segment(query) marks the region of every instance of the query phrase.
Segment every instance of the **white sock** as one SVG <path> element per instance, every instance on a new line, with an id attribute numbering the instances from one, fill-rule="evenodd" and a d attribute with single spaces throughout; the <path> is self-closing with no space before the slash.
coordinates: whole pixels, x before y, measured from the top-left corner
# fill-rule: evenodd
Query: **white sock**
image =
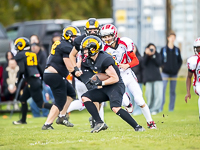
<path id="1" fill-rule="evenodd" d="M 45 122 L 45 125 L 48 125 L 52 123 Z"/>
<path id="2" fill-rule="evenodd" d="M 126 93 L 124 93 L 122 101 L 122 106 L 128 106 L 130 102 L 130 100 Z"/>
<path id="3" fill-rule="evenodd" d="M 141 108 L 143 114 L 146 119 L 147 122 L 153 121 L 151 116 L 149 108 L 145 102 L 145 107 Z"/>
<path id="4" fill-rule="evenodd" d="M 66 115 L 59 114 L 59 116 L 60 118 Z"/>
<path id="5" fill-rule="evenodd" d="M 100 109 L 99 114 L 102 121 L 104 121 L 104 102 L 103 102 Z"/>
<path id="6" fill-rule="evenodd" d="M 200 97 L 199 95 L 198 103 L 199 113 L 199 117 L 200 115 Z"/>

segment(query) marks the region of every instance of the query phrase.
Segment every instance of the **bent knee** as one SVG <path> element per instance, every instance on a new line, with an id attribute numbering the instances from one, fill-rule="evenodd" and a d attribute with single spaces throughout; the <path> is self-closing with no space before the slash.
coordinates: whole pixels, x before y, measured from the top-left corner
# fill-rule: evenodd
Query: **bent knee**
<path id="1" fill-rule="evenodd" d="M 120 107 L 113 107 L 111 108 L 114 113 L 116 113 L 122 108 Z"/>
<path id="2" fill-rule="evenodd" d="M 83 96 L 82 99 L 83 104 L 84 102 L 91 101 L 89 98 Z"/>

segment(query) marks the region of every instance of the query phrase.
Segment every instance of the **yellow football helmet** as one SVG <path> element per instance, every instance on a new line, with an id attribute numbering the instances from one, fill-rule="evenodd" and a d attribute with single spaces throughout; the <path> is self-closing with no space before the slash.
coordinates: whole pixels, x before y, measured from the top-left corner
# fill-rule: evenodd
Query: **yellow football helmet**
<path id="1" fill-rule="evenodd" d="M 72 42 L 72 36 L 80 36 L 81 34 L 80 30 L 76 27 L 74 26 L 68 26 L 63 29 L 62 37 L 66 40 L 70 42 Z"/>
<path id="2" fill-rule="evenodd" d="M 21 37 L 17 38 L 14 42 L 15 49 L 18 51 L 27 50 L 31 49 L 30 48 L 30 44 L 29 39 L 28 39 L 25 37 Z"/>
<path id="3" fill-rule="evenodd" d="M 96 36 L 91 35 L 86 37 L 82 40 L 81 47 L 81 49 L 84 50 L 86 50 L 87 48 L 88 52 L 88 56 L 90 57 L 96 55 L 102 48 L 102 42 L 100 38 Z"/>
<path id="4" fill-rule="evenodd" d="M 96 18 L 89 18 L 88 21 L 87 21 L 84 29 L 87 35 L 99 35 L 100 29 L 99 23 Z M 95 29 L 97 30 L 93 33 L 90 32 L 92 31 L 88 31 L 91 29 Z"/>

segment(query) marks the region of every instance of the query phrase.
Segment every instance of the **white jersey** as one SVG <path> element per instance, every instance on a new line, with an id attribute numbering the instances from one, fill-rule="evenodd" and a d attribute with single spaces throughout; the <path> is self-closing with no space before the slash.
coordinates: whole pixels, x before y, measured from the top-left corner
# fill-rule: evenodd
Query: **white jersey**
<path id="1" fill-rule="evenodd" d="M 131 60 L 128 55 L 128 52 L 132 52 L 134 48 L 134 45 L 132 40 L 126 37 L 122 37 L 124 38 L 118 38 L 117 45 L 118 43 L 118 47 L 116 49 L 109 47 L 111 46 L 105 45 L 104 47 L 104 51 L 105 51 L 113 56 L 117 63 L 119 64 L 119 63 L 123 64 L 123 63 L 125 64 L 129 62 L 131 62 Z"/>
<path id="2" fill-rule="evenodd" d="M 187 60 L 188 69 L 192 71 L 193 71 L 194 75 L 193 84 L 194 90 L 196 94 L 200 95 L 200 58 L 198 61 L 198 56 L 196 55 L 192 55 L 194 56 L 189 57 Z"/>

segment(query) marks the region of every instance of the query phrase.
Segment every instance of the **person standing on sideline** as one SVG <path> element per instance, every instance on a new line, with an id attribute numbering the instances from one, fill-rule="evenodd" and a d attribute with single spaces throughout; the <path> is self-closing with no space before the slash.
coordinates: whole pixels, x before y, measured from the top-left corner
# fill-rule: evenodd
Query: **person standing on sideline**
<path id="1" fill-rule="evenodd" d="M 147 99 L 147 104 L 149 107 L 150 111 L 152 115 L 156 115 L 159 111 L 162 103 L 162 99 L 163 93 L 162 95 L 163 89 L 163 84 L 161 74 L 159 68 L 161 65 L 161 57 L 157 51 L 156 52 L 156 47 L 153 43 L 149 43 L 146 48 L 144 53 L 143 60 L 143 80 L 146 87 L 146 92 L 145 92 Z"/>
<path id="2" fill-rule="evenodd" d="M 191 80 L 194 73 L 193 88 L 195 93 L 199 96 L 200 96 L 200 82 L 199 79 L 200 75 L 199 71 L 200 67 L 200 37 L 198 38 L 194 41 L 194 49 L 195 55 L 192 56 L 187 59 L 188 73 L 186 80 L 186 83 L 187 93 L 185 97 L 185 101 L 186 103 L 188 102 L 188 98 L 191 99 L 190 89 L 191 85 Z M 199 116 L 199 122 L 200 120 L 200 97 L 198 99 Z"/>
<path id="3" fill-rule="evenodd" d="M 160 54 L 161 54 L 162 62 L 161 69 L 162 67 L 162 73 L 161 73 L 163 80 L 163 98 L 161 108 L 160 110 L 162 111 L 165 103 L 165 97 L 166 87 L 169 79 L 170 83 L 170 96 L 169 111 L 173 111 L 174 110 L 176 95 L 175 89 L 176 91 L 177 75 L 178 73 L 182 64 L 182 60 L 180 50 L 178 47 L 174 46 L 174 43 L 176 38 L 176 34 L 172 32 L 170 34 L 169 32 L 168 39 L 167 37 L 168 42 L 166 46 L 162 48 Z"/>

